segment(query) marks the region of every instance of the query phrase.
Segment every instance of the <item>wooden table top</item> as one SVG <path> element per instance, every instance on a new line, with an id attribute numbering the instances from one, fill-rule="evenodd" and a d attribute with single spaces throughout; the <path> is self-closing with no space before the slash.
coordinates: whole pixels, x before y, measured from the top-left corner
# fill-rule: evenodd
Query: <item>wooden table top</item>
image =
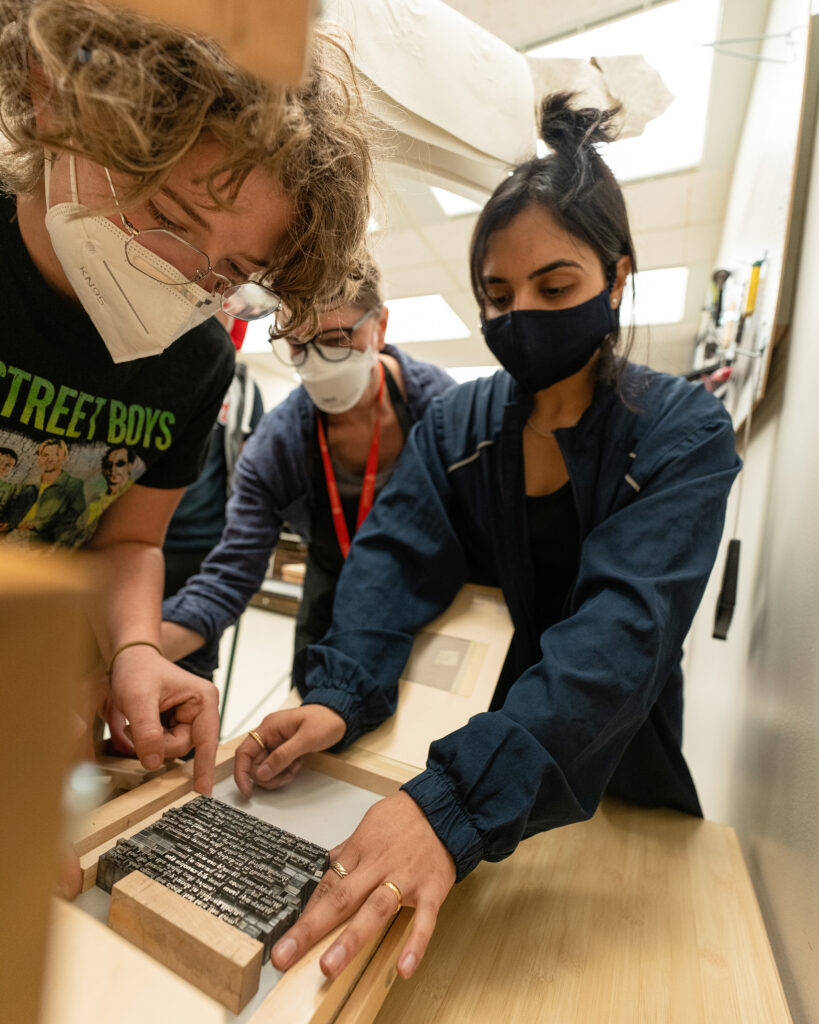
<path id="1" fill-rule="evenodd" d="M 376 1024 L 603 1024 L 780 1024 L 791 1020 L 751 882 L 734 830 L 668 810 L 645 810 L 607 799 L 592 820 L 527 839 L 509 859 L 498 864 L 482 863 L 447 899 L 425 958 L 412 980 L 396 982 L 376 1018 Z"/>

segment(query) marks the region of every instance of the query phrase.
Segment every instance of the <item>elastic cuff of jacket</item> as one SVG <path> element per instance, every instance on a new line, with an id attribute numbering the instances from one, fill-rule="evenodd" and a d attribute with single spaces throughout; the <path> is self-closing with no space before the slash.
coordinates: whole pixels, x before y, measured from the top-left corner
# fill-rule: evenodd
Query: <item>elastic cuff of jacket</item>
<path id="1" fill-rule="evenodd" d="M 331 752 L 339 752 L 343 750 L 356 740 L 365 730 L 360 727 L 360 718 L 356 713 L 358 701 L 354 695 L 332 688 L 317 688 L 308 690 L 302 699 L 302 704 L 319 704 L 327 707 L 339 714 L 348 726 L 343 739 L 333 747 L 329 748 Z"/>
<path id="2" fill-rule="evenodd" d="M 438 837 L 448 850 L 456 866 L 456 883 L 462 880 L 481 862 L 484 846 L 482 837 L 458 802 L 449 779 L 433 769 L 428 769 L 401 787 L 420 807 Z"/>

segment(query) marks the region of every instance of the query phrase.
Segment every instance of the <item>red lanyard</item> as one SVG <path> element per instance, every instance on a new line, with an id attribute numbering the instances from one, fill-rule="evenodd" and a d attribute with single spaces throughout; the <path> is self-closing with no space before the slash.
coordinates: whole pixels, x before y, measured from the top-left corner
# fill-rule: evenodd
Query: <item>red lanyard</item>
<path id="1" fill-rule="evenodd" d="M 317 415 L 317 430 L 335 531 L 343 556 L 346 560 L 350 547 L 350 539 L 332 465 L 321 415 Z M 380 440 L 380 414 L 385 375 L 383 365 L 379 360 L 380 378 L 376 411 L 376 419 L 360 497 L 356 526 L 357 531 L 373 506 Z"/>

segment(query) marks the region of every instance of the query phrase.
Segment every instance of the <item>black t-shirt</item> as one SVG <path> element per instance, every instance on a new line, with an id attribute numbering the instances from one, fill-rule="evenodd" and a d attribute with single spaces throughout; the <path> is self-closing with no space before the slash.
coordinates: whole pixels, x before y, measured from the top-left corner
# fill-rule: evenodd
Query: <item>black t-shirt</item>
<path id="1" fill-rule="evenodd" d="M 541 496 L 523 496 L 522 525 L 526 532 L 531 574 L 529 589 L 533 597 L 535 622 L 538 637 L 550 627 L 564 618 L 566 601 L 577 574 L 580 552 L 580 532 L 571 483 L 567 483 L 555 492 Z M 514 635 L 489 710 L 496 710 L 501 707 L 510 688 L 523 672 L 538 660 L 538 644 L 531 645 L 518 630 Z"/>
<path id="2" fill-rule="evenodd" d="M 536 593 L 538 626 L 541 632 L 562 619 L 565 600 L 576 576 L 579 559 L 580 536 L 571 483 L 568 482 L 554 493 L 540 496 L 526 496 L 527 525 Z"/>
<path id="3" fill-rule="evenodd" d="M 14 198 L 0 198 L 0 269 L 4 286 L 0 351 L 0 543 L 28 543 L 33 540 L 79 547 L 92 536 L 102 512 L 135 481 L 145 486 L 170 489 L 189 485 L 198 475 L 209 433 L 233 374 L 234 352 L 227 333 L 214 318 L 187 333 L 159 355 L 115 364 L 84 309 L 55 292 L 38 273 L 19 234 Z"/>

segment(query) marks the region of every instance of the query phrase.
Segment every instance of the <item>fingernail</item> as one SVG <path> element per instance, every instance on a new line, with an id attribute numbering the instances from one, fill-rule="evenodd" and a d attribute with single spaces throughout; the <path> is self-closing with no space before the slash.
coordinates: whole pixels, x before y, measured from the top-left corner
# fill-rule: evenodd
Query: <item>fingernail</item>
<path id="1" fill-rule="evenodd" d="M 293 958 L 296 951 L 296 943 L 294 939 L 290 938 L 285 938 L 276 945 L 273 950 L 273 957 L 274 965 L 285 969 L 290 963 Z"/>
<path id="2" fill-rule="evenodd" d="M 144 768 L 150 771 L 158 768 L 161 764 L 161 757 L 156 754 L 152 754 L 145 757 L 142 762 Z"/>
<path id="3" fill-rule="evenodd" d="M 326 953 L 322 959 L 322 966 L 326 972 L 333 974 L 340 970 L 344 962 L 346 954 L 345 948 L 341 944 L 336 944 Z"/>
<path id="4" fill-rule="evenodd" d="M 414 971 L 417 964 L 417 956 L 413 953 L 408 953 L 403 957 L 402 957 L 398 965 L 400 973 L 405 977 L 409 977 Z"/>
<path id="5" fill-rule="evenodd" d="M 266 782 L 272 780 L 273 776 L 273 772 L 267 764 L 263 764 L 256 772 L 256 777 L 259 781 Z"/>

